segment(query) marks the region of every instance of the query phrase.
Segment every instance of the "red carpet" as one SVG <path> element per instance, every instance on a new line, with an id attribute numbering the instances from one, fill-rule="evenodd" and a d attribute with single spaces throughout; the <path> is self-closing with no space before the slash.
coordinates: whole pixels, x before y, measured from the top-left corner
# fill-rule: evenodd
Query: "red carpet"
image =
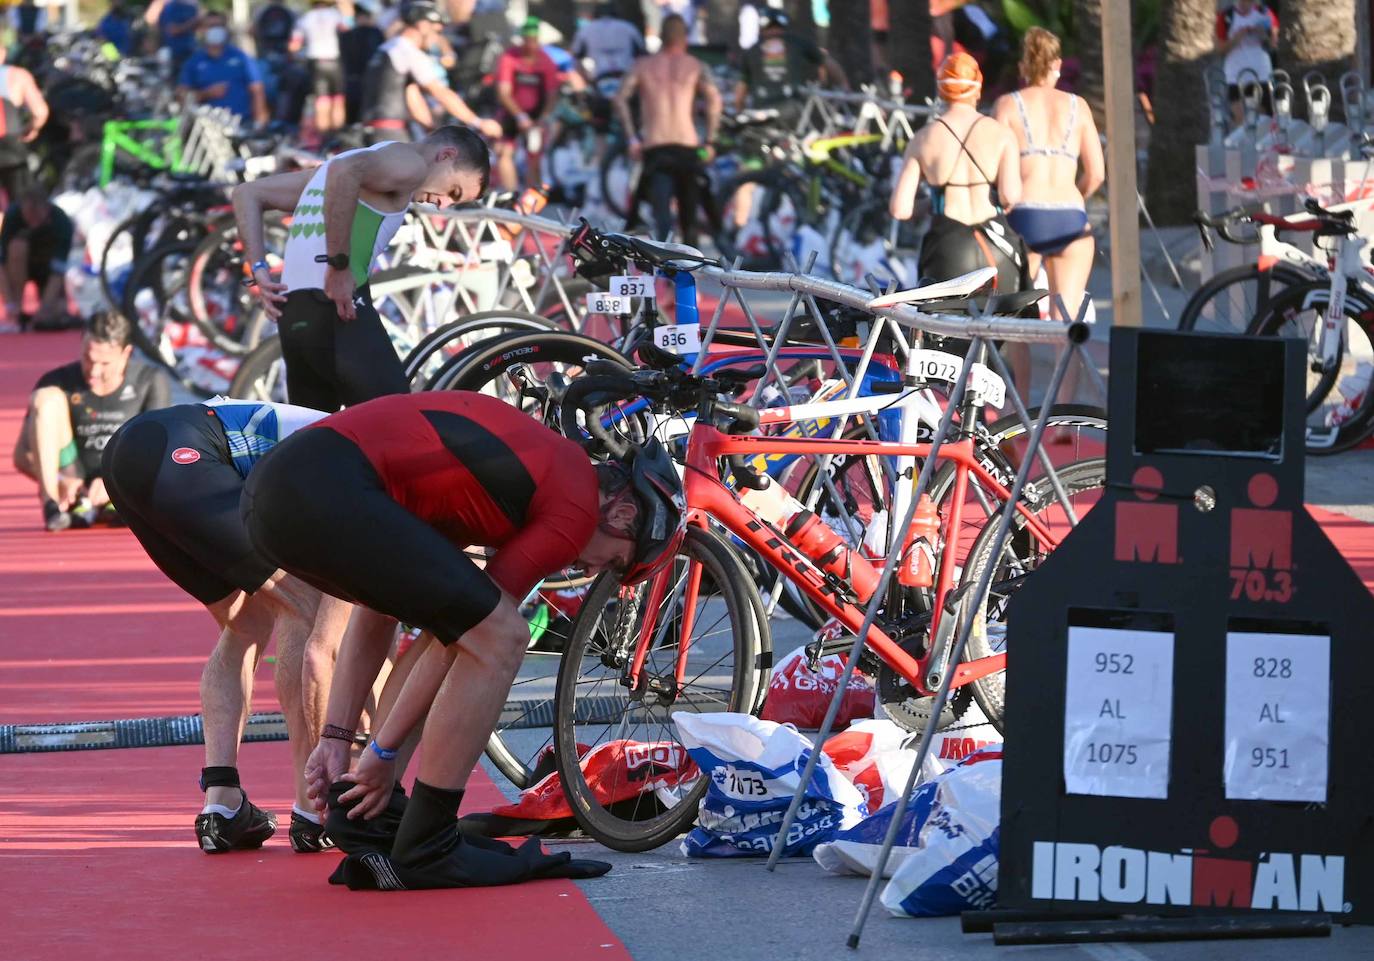
<path id="1" fill-rule="evenodd" d="M 279 814 L 280 832 L 261 852 L 208 857 L 195 846 L 191 825 L 201 801 L 195 782 L 204 759 L 199 747 L 0 756 L 0 896 L 9 906 L 0 957 L 17 961 L 208 959 L 387 958 L 413 953 L 424 958 L 543 959 L 557 943 L 559 958 L 628 958 L 623 947 L 571 882 L 550 881 L 510 888 L 400 894 L 355 894 L 325 883 L 339 855 L 294 856 L 285 840 L 292 793 L 288 746 L 275 743 L 245 745 L 240 768 L 256 803 Z M 0 723 L 110 719 L 198 712 L 199 673 L 216 636 L 213 623 L 201 607 L 167 582 L 126 530 L 44 532 L 33 484 L 13 471 L 10 457 L 30 387 L 42 372 L 78 356 L 77 334 L 5 336 L 0 371 Z M 465 811 L 486 809 L 504 799 L 479 769 L 470 785 Z M 268 665 L 260 670 L 255 710 L 276 710 Z"/>
<path id="2" fill-rule="evenodd" d="M 290 796 L 287 744 L 247 744 L 240 769 L 256 804 L 279 814 L 279 833 L 260 851 L 207 856 L 195 846 L 191 825 L 200 803 L 195 780 L 202 762 L 198 747 L 0 756 L 0 897 L 8 906 L 1 956 L 10 961 L 119 961 L 291 959 L 386 959 L 407 956 L 429 959 L 625 959 L 630 957 L 571 881 L 546 881 L 506 888 L 396 893 L 356 893 L 325 883 L 339 854 L 295 855 L 285 839 Z M 495 786 L 478 772 L 471 783 L 465 810 L 477 810 L 500 802 Z"/>
<path id="3" fill-rule="evenodd" d="M 14 470 L 11 457 L 30 389 L 41 373 L 79 356 L 79 333 L 11 335 L 4 337 L 0 377 L 0 723 L 88 720 L 197 713 L 199 673 L 217 637 L 216 627 L 200 605 L 167 582 L 128 531 L 103 529 L 50 534 L 43 529 L 35 484 Z M 255 710 L 276 711 L 269 665 L 261 668 Z"/>

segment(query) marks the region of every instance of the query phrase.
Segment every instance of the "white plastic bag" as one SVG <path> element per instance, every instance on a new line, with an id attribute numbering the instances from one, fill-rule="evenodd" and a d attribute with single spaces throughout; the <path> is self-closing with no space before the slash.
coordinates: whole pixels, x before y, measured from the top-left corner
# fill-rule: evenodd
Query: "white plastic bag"
<path id="1" fill-rule="evenodd" d="M 893 879 L 883 893 L 883 902 L 893 914 L 917 916 L 952 914 L 968 909 L 989 907 L 995 898 L 998 830 L 1000 809 L 1001 746 L 996 745 L 979 752 L 948 771 L 922 784 L 911 797 L 884 874 Z M 813 855 L 819 866 L 832 873 L 871 875 L 896 806 L 890 802 L 881 811 L 816 848 Z"/>
<path id="2" fill-rule="evenodd" d="M 738 713 L 699 714 L 680 711 L 672 716 L 683 744 L 710 781 L 699 808 L 698 824 L 682 843 L 682 852 L 689 857 L 731 857 L 768 855 L 786 810 L 801 781 L 801 776 L 813 745 L 793 728 Z M 840 830 L 856 825 L 866 812 L 859 792 L 836 769 L 823 752 L 792 828 L 785 841 L 784 854 L 790 856 L 806 854 Z"/>

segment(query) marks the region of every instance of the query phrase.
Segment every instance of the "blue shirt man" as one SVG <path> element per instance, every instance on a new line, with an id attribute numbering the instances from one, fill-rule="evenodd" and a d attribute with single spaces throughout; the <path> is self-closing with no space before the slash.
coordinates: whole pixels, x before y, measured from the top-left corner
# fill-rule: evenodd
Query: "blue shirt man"
<path id="1" fill-rule="evenodd" d="M 97 23 L 96 32 L 99 37 L 113 46 L 123 56 L 131 54 L 133 42 L 132 25 L 126 13 L 118 6 L 112 6 L 108 13 Z"/>
<path id="2" fill-rule="evenodd" d="M 200 12 L 199 7 L 190 0 L 167 0 L 156 20 L 162 46 L 167 48 L 171 53 L 175 62 L 183 62 L 195 49 L 194 29 L 186 26 L 199 18 Z"/>
<path id="3" fill-rule="evenodd" d="M 200 104 L 228 108 L 249 124 L 266 122 L 265 96 L 261 76 L 256 61 L 239 48 L 228 43 L 228 32 L 221 16 L 212 14 L 207 19 L 207 26 L 204 32 L 204 45 L 195 51 L 184 64 L 180 72 L 179 85 L 192 91 Z"/>

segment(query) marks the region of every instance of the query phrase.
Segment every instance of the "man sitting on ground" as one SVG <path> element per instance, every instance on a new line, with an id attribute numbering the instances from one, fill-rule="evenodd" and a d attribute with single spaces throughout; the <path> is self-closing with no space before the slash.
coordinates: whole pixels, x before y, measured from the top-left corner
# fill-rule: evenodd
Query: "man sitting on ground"
<path id="1" fill-rule="evenodd" d="M 82 343 L 81 359 L 45 373 L 36 383 L 14 453 L 15 468 L 38 483 L 45 525 L 49 531 L 91 526 L 110 502 L 101 474 L 101 457 L 107 442 L 123 423 L 138 413 L 167 406 L 170 402 L 170 382 L 164 371 L 141 364 L 131 364 L 131 324 L 119 314 L 100 312 L 92 316 Z"/>

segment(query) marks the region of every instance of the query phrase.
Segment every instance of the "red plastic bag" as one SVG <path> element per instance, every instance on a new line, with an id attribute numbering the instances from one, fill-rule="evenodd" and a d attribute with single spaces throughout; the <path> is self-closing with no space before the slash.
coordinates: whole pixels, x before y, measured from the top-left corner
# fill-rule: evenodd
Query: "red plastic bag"
<path id="1" fill-rule="evenodd" d="M 640 742 L 617 739 L 588 750 L 579 744 L 580 766 L 594 795 L 603 806 L 649 794 L 661 788 L 674 788 L 699 776 L 699 770 L 684 748 L 675 742 Z M 559 773 L 555 770 L 524 791 L 516 803 L 494 807 L 491 813 L 495 816 L 523 820 L 556 820 L 574 817 L 565 796 Z"/>
<path id="2" fill-rule="evenodd" d="M 841 654 L 827 655 L 820 660 L 814 672 L 808 667 L 805 648 L 798 648 L 784 657 L 775 665 L 761 717 L 765 720 L 794 725 L 801 729 L 816 729 L 820 727 L 845 665 L 845 657 Z M 875 709 L 875 688 L 872 680 L 857 670 L 851 677 L 836 719 L 836 731 L 845 728 L 853 721 L 872 717 Z"/>

